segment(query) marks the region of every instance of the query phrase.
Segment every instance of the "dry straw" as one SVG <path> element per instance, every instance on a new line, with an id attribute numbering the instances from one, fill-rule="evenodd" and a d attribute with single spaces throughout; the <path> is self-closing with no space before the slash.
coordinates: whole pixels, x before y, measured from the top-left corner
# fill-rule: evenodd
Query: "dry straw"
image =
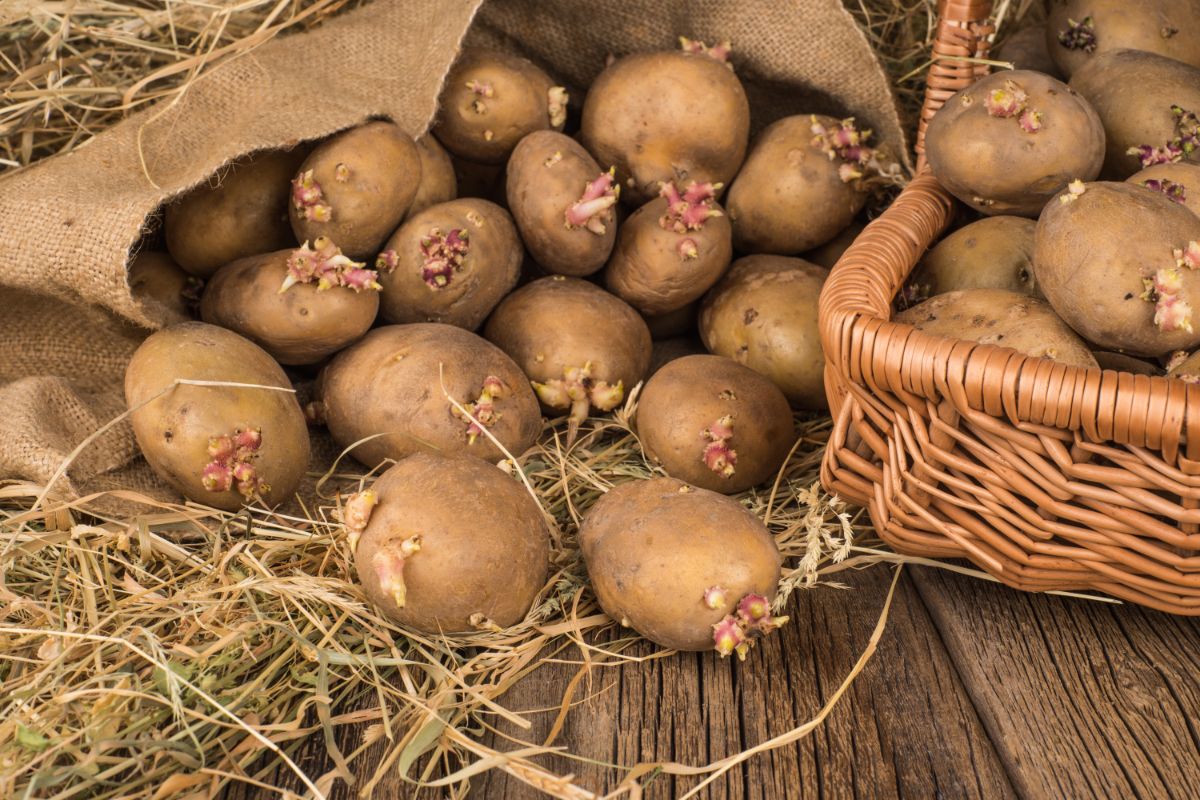
<path id="1" fill-rule="evenodd" d="M 0 483 L 0 796 L 19 798 L 201 798 L 237 781 L 269 790 L 280 765 L 313 797 L 325 797 L 340 779 L 365 795 L 388 773 L 462 797 L 472 776 L 497 768 L 558 798 L 594 797 L 592 791 L 538 765 L 540 754 L 572 755 L 553 745 L 588 671 L 640 660 L 625 652 L 634 639 L 602 615 L 586 584 L 574 536 L 581 514 L 612 485 L 653 475 L 632 431 L 636 392 L 612 418 L 589 420 L 573 448 L 566 449 L 562 421 L 549 422 L 536 448 L 509 462 L 554 522 L 553 573 L 528 618 L 517 626 L 450 637 L 416 635 L 393 626 L 369 605 L 353 580 L 351 553 L 336 516 L 341 496 L 372 479 L 348 472 L 345 459 L 319 480 L 313 501 L 293 515 L 252 507 L 234 515 L 191 504 L 162 503 L 129 491 L 108 492 L 111 499 L 143 502 L 147 512 L 122 518 L 94 511 L 94 497 L 63 499 L 52 486 Z M 0 7 L 0 160 L 8 170 L 75 148 L 134 108 L 180 95 L 203 69 L 290 30 L 311 25 L 350 4 L 349 0 L 228 0 L 17 2 Z M 738 498 L 767 522 L 786 559 L 780 606 L 799 589 L 836 585 L 837 572 L 883 563 L 922 562 L 984 577 L 973 569 L 902 557 L 883 548 L 862 518 L 819 490 L 815 481 L 830 420 L 801 416 L 795 448 L 773 483 Z M 933 29 L 928 0 L 853 0 L 849 3 L 894 76 L 903 107 L 912 115 L 919 104 L 919 75 Z M 528 730 L 528 720 L 504 708 L 504 691 L 536 669 L 566 661 L 579 666 L 545 742 L 514 742 L 498 753 L 467 733 L 490 728 L 497 716 Z M 612 765 L 616 795 L 638 797 L 644 779 L 659 772 L 700 777 L 693 794 L 755 754 L 796 742 L 819 725 L 872 655 L 886 623 L 891 592 L 867 648 L 813 721 L 707 766 L 666 763 Z M 293 759 L 309 737 L 320 737 L 334 767 L 324 775 L 307 775 Z M 338 749 L 336 732 L 349 725 L 365 725 L 365 735 L 351 752 Z M 382 740 L 387 750 L 373 772 L 363 767 L 363 753 Z"/>

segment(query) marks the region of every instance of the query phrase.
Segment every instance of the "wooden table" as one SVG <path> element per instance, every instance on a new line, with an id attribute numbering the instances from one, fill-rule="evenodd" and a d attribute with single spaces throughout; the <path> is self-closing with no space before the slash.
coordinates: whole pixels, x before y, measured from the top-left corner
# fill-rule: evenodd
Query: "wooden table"
<path id="1" fill-rule="evenodd" d="M 709 786 L 701 796 L 715 798 L 1179 798 L 1200 798 L 1200 623 L 1133 607 L 1024 593 L 931 568 L 905 567 L 880 648 L 824 725 L 799 743 L 758 757 Z M 741 664 L 689 653 L 600 672 L 590 699 L 572 711 L 557 742 L 588 758 L 631 765 L 640 758 L 705 763 L 738 751 L 809 720 L 848 673 L 870 637 L 891 581 L 891 568 L 878 566 L 839 577 L 851 590 L 823 588 L 795 593 L 791 623 Z M 506 706 L 517 711 L 557 704 L 575 668 L 553 666 L 540 670 L 505 696 Z M 543 796 L 498 771 L 476 780 L 472 798 L 522 798 Z M 613 773 L 556 757 L 543 763 L 595 790 L 609 789 Z M 696 781 L 660 775 L 647 786 L 648 797 L 675 798 Z M 532 714 L 527 740 L 541 742 L 553 724 L 554 712 Z M 312 775 L 327 769 L 321 744 L 315 741 L 300 763 Z M 375 795 L 382 798 L 414 796 L 400 781 L 387 781 Z M 356 797 L 341 784 L 333 797 Z M 255 796 L 236 788 L 229 797 Z M 494 737 L 490 744 L 502 750 L 506 743 Z"/>

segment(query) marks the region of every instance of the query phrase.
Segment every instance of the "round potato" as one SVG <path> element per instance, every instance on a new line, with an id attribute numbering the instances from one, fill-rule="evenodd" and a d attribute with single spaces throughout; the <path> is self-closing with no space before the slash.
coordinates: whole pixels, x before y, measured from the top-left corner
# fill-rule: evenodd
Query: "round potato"
<path id="1" fill-rule="evenodd" d="M 933 173 L 951 193 L 966 204 L 987 215 L 1007 214 L 1035 218 L 1047 201 L 1074 180 L 1090 181 L 1099 174 L 1105 155 L 1105 132 L 1099 116 L 1086 101 L 1058 80 L 1036 72 L 1016 70 L 995 73 L 954 94 L 930 122 L 926 134 L 926 154 Z"/>
<path id="2" fill-rule="evenodd" d="M 622 224 L 616 246 L 605 272 L 605 282 L 609 290 L 646 315 L 662 315 L 684 307 L 700 298 L 728 269 L 732 256 L 732 238 L 729 220 L 715 201 L 715 192 L 710 184 L 691 184 L 682 192 L 673 184 L 665 184 L 662 196 L 640 207 Z"/>
<path id="3" fill-rule="evenodd" d="M 1197 214 L 1200 214 L 1200 164 L 1182 161 L 1152 165 L 1128 177 L 1127 182 L 1158 191 Z"/>
<path id="4" fill-rule="evenodd" d="M 289 182 L 306 155 L 307 147 L 292 150 L 263 152 L 239 160 L 201 186 L 166 206 L 164 213 L 164 231 L 167 249 L 184 271 L 206 279 L 222 266 L 239 258 L 292 246 L 295 242 L 288 220 Z"/>
<path id="5" fill-rule="evenodd" d="M 1101 182 L 1079 187 L 1081 192 L 1064 194 L 1074 200 L 1049 203 L 1036 226 L 1034 261 L 1039 288 L 1058 314 L 1083 337 L 1103 349 L 1138 355 L 1154 356 L 1200 344 L 1191 319 L 1191 308 L 1200 304 L 1200 232 L 1200 218 L 1161 193 L 1134 184 Z"/>
<path id="6" fill-rule="evenodd" d="M 993 55 L 994 60 L 1012 63 L 1014 69 L 1040 72 L 1061 80 L 1066 78 L 1051 57 L 1047 40 L 1047 28 L 1043 23 L 1023 28 L 1007 37 Z"/>
<path id="7" fill-rule="evenodd" d="M 204 284 L 201 280 L 187 273 L 166 253 L 150 251 L 141 251 L 132 258 L 129 265 L 128 280 L 131 293 L 138 302 L 154 307 L 160 317 L 174 323 L 193 319 L 193 309 Z"/>
<path id="8" fill-rule="evenodd" d="M 593 81 L 583 105 L 581 135 L 584 146 L 602 164 L 614 165 L 624 200 L 639 207 L 657 196 L 662 183 L 729 183 L 745 159 L 749 130 L 749 105 L 743 86 L 730 68 L 719 60 L 701 53 L 661 51 L 637 53 L 616 60 Z"/>
<path id="9" fill-rule="evenodd" d="M 522 239 L 535 261 L 548 272 L 576 276 L 588 275 L 602 268 L 612 250 L 617 230 L 615 209 L 619 193 L 611 171 L 603 171 L 582 146 L 566 135 L 553 131 L 538 131 L 523 138 L 514 150 L 507 166 L 507 199 Z"/>
<path id="10" fill-rule="evenodd" d="M 1200 151 L 1185 152 L 1183 138 L 1195 136 L 1198 124 L 1194 115 L 1200 112 L 1200 69 L 1169 58 L 1141 51 L 1119 50 L 1095 55 L 1071 77 L 1070 86 L 1096 110 L 1105 130 L 1106 153 L 1102 176 L 1107 180 L 1123 180 L 1142 168 L 1165 161 L 1196 160 Z"/>
<path id="11" fill-rule="evenodd" d="M 1048 15 L 1044 30 L 1045 46 L 1058 69 L 1068 77 L 1098 55 L 1120 49 L 1145 51 L 1200 67 L 1200 3 L 1193 0 L 1058 0 L 1047 4 Z"/>
<path id="12" fill-rule="evenodd" d="M 475 198 L 463 198 L 431 207 L 411 217 L 390 237 L 377 261 L 382 288 L 381 314 L 384 319 L 395 323 L 440 322 L 474 330 L 519 280 L 524 251 L 511 217 L 505 210 L 488 201 Z"/>
<path id="13" fill-rule="evenodd" d="M 425 134 L 415 141 L 421 166 L 420 179 L 416 193 L 406 213 L 406 219 L 434 205 L 451 201 L 457 198 L 457 181 L 453 163 L 449 155 L 432 134 Z"/>
<path id="14" fill-rule="evenodd" d="M 961 228 L 943 239 L 924 256 L 909 282 L 910 300 L 919 301 L 947 292 L 963 289 L 986 288 L 1004 289 L 1032 296 L 1039 296 L 1032 261 L 1036 223 L 1026 218 L 1009 216 L 997 216 L 982 219 Z"/>
<path id="15" fill-rule="evenodd" d="M 723 356 L 693 355 L 679 358 L 665 365 L 646 384 L 640 396 L 636 421 L 639 438 L 647 456 L 672 476 L 699 487 L 728 494 L 738 494 L 774 476 L 783 464 L 794 439 L 792 412 L 785 396 L 768 378 Z"/>
<path id="16" fill-rule="evenodd" d="M 793 255 L 826 243 L 847 228 L 864 205 L 867 195 L 862 187 L 857 160 L 849 161 L 837 156 L 843 151 L 831 142 L 838 136 L 862 137 L 851 120 L 840 121 L 830 116 L 798 115 L 781 119 L 769 126 L 759 135 L 729 191 L 727 203 L 733 229 L 734 244 L 740 252 Z M 828 131 L 828 135 L 814 135 L 817 129 Z M 866 150 L 865 144 L 855 145 L 856 151 Z"/>
<path id="17" fill-rule="evenodd" d="M 766 376 L 779 387 L 792 405 L 798 408 L 820 410 L 828 407 L 824 389 L 824 359 L 818 328 L 818 297 L 829 271 L 800 259 L 780 256 L 756 255 L 738 259 L 721 282 L 716 285 L 704 299 L 699 320 L 701 338 L 710 352 L 727 357 Z"/>
<path id="18" fill-rule="evenodd" d="M 592 589 L 607 615 L 663 647 L 696 652 L 715 648 L 722 656 L 736 652 L 742 659 L 756 638 L 775 629 L 787 619 L 770 615 L 770 604 L 777 592 L 781 559 L 773 537 L 758 518 L 731 498 L 666 477 L 625 483 L 610 490 L 587 512 L 578 534 Z"/>
<path id="19" fill-rule="evenodd" d="M 343 512 L 351 537 L 356 537 L 355 566 L 366 595 L 396 622 L 434 635 L 511 626 L 524 618 L 545 582 L 549 571 L 549 532 L 542 510 L 520 483 L 495 467 L 473 459 L 418 453 L 389 468 L 369 489 L 349 499 Z"/>
<path id="20" fill-rule="evenodd" d="M 215 274 L 205 288 L 200 305 L 201 318 L 206 322 L 230 329 L 253 341 L 284 365 L 315 364 L 361 338 L 373 324 L 379 305 L 379 294 L 372 278 L 364 278 L 368 285 L 333 285 L 325 287 L 316 281 L 291 283 L 290 277 L 301 269 L 300 262 L 306 259 L 321 259 L 323 264 L 336 257 L 336 248 L 326 259 L 320 251 L 301 248 L 247 257 L 228 264 Z"/>
<path id="21" fill-rule="evenodd" d="M 1044 301 L 1026 295 L 1000 289 L 968 289 L 941 294 L 895 315 L 894 321 L 911 325 L 930 334 L 1011 348 L 1031 357 L 1047 358 L 1080 367 L 1096 367 L 1096 361 L 1084 342 L 1064 323 Z"/>
<path id="22" fill-rule="evenodd" d="M 255 500 L 273 506 L 291 497 L 303 477 L 309 463 L 310 447 L 304 416 L 284 372 L 264 350 L 234 332 L 200 322 L 187 322 L 155 332 L 139 346 L 126 369 L 124 390 L 137 443 L 154 471 L 173 488 L 194 502 L 232 511 Z M 177 380 L 235 383 L 280 389 L 209 385 L 173 384 Z"/>
<path id="23" fill-rule="evenodd" d="M 568 414 L 568 442 L 573 442 L 580 423 L 587 417 L 591 408 L 609 412 L 623 402 L 626 393 L 647 375 L 651 353 L 651 340 L 648 328 L 636 311 L 618 298 L 583 280 L 562 276 L 553 276 L 533 281 L 504 298 L 485 326 L 485 337 L 511 356 L 532 382 L 543 407 L 554 414 Z"/>
<path id="24" fill-rule="evenodd" d="M 406 215 L 421 182 L 421 158 L 411 137 L 392 122 L 376 121 L 348 130 L 319 145 L 305 160 L 293 180 L 289 217 L 297 240 L 303 242 L 326 236 L 350 258 L 362 261 L 375 256 L 384 241 Z"/>
<path id="25" fill-rule="evenodd" d="M 561 130 L 565 122 L 568 97 L 564 87 L 556 86 L 549 75 L 528 60 L 499 51 L 475 48 L 463 51 L 446 77 L 439 103 L 439 114 L 432 131 L 446 149 L 460 158 L 484 164 L 503 164 L 522 138 L 535 131 L 550 129 Z"/>
<path id="26" fill-rule="evenodd" d="M 371 469 L 388 459 L 399 460 L 418 452 L 438 452 L 444 455 L 468 455 L 495 462 L 506 456 L 491 438 L 516 457 L 533 444 L 542 426 L 536 397 L 517 365 L 500 350 L 469 331 L 451 325 L 420 323 L 379 327 L 334 358 L 325 369 L 322 390 L 323 417 L 335 442 L 343 449 L 356 444 L 350 455 Z M 473 417 L 473 421 L 447 398 L 447 394 Z"/>
<path id="27" fill-rule="evenodd" d="M 824 244 L 802 254 L 803 259 L 824 268 L 831 270 L 866 227 L 866 223 L 860 219 L 856 219 L 833 238 Z"/>

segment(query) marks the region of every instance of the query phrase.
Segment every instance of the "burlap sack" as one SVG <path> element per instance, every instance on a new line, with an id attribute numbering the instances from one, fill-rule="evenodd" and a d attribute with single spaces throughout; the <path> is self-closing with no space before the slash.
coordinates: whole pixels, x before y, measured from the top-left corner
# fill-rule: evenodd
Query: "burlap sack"
<path id="1" fill-rule="evenodd" d="M 755 130 L 786 114 L 813 112 L 855 116 L 874 130 L 891 153 L 905 159 L 907 150 L 887 79 L 860 30 L 838 0 L 555 0 L 382 0 L 304 33 L 280 38 L 213 68 L 172 101 L 130 117 L 69 154 L 51 159 L 0 180 L 0 458 L 0 477 L 47 481 L 75 446 L 124 409 L 121 386 L 124 366 L 139 340 L 165 320 L 161 314 L 131 298 L 126 277 L 127 258 L 165 202 L 203 181 L 230 160 L 253 151 L 321 137 L 374 116 L 389 117 L 415 137 L 429 128 L 444 75 L 464 42 L 499 47 L 530 57 L 566 85 L 577 105 L 608 55 L 675 46 L 677 36 L 734 42 L 734 63 L 750 97 Z M 144 490 L 155 483 L 139 464 L 130 426 L 122 423 L 105 434 L 75 460 L 61 489 L 76 491 L 134 481 Z"/>

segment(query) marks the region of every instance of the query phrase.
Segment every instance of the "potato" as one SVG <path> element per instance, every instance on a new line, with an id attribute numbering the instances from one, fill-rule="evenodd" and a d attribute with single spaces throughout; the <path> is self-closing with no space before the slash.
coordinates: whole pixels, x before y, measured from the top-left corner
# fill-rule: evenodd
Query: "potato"
<path id="1" fill-rule="evenodd" d="M 707 354 L 703 344 L 695 334 L 688 336 L 655 340 L 652 345 L 651 362 L 648 372 L 648 376 L 652 376 L 664 366 L 673 361 L 687 356 Z"/>
<path id="2" fill-rule="evenodd" d="M 505 210 L 487 200 L 464 198 L 433 206 L 411 217 L 390 237 L 377 261 L 382 288 L 381 314 L 384 319 L 395 323 L 440 322 L 473 330 L 479 327 L 495 306 L 518 282 L 524 251 L 511 217 Z"/>
<path id="3" fill-rule="evenodd" d="M 1036 71 L 1061 80 L 1066 78 L 1051 57 L 1047 40 L 1047 27 L 1043 24 L 1036 24 L 1022 29 L 1008 36 L 992 56 L 994 60 L 1011 63 L 1014 69 Z"/>
<path id="4" fill-rule="evenodd" d="M 1005 289 L 1039 298 L 1032 262 L 1036 224 L 1033 220 L 1011 216 L 997 216 L 982 219 L 963 227 L 944 238 L 927 253 L 915 269 L 908 288 L 910 301 L 919 301 L 947 292 L 963 289 L 986 288 Z"/>
<path id="5" fill-rule="evenodd" d="M 548 272 L 576 276 L 589 275 L 603 266 L 613 248 L 617 230 L 615 208 L 620 188 L 613 185 L 613 173 L 601 168 L 582 146 L 569 137 L 555 131 L 538 131 L 525 136 L 514 150 L 508 162 L 506 190 L 508 203 L 522 238 L 534 260 Z"/>
<path id="6" fill-rule="evenodd" d="M 506 164 L 495 165 L 479 164 L 451 156 L 460 198 L 475 197 L 488 200 L 507 209 L 506 184 Z"/>
<path id="7" fill-rule="evenodd" d="M 542 510 L 522 484 L 495 467 L 473 459 L 418 453 L 387 470 L 369 489 L 349 499 L 343 512 L 350 536 L 355 538 L 355 568 L 367 596 L 396 622 L 432 634 L 463 632 L 497 626 L 508 627 L 523 619 L 546 581 L 549 570 L 549 531 Z"/>
<path id="8" fill-rule="evenodd" d="M 897 314 L 892 318 L 896 322 L 909 324 L 928 334 L 1011 348 L 1031 357 L 1046 358 L 1081 367 L 1096 367 L 1096 362 L 1086 345 L 1054 312 L 1052 308 L 1042 300 L 1006 290 L 989 288 L 960 290 L 941 294 Z"/>
<path id="9" fill-rule="evenodd" d="M 505 297 L 486 324 L 484 336 L 512 357 L 532 382 L 543 407 L 553 414 L 568 414 L 568 443 L 573 442 L 580 423 L 587 417 L 591 408 L 606 412 L 618 407 L 627 392 L 645 377 L 650 363 L 651 340 L 648 328 L 637 312 L 618 298 L 579 278 L 552 276 L 534 281 Z"/>
<path id="10" fill-rule="evenodd" d="M 391 122 L 375 121 L 343 132 L 321 144 L 304 161 L 292 182 L 292 201 L 289 205 L 289 217 L 297 240 L 303 242 L 325 237 L 331 240 L 351 259 L 364 260 L 374 256 L 384 241 L 406 215 L 421 182 L 421 161 L 417 147 L 409 135 Z"/>
<path id="11" fill-rule="evenodd" d="M 1195 213 L 1200 215 L 1200 164 L 1182 161 L 1152 165 L 1135 173 L 1126 180 L 1130 183 L 1143 186 L 1161 192 L 1171 199 Z"/>
<path id="12" fill-rule="evenodd" d="M 456 199 L 458 195 L 457 181 L 453 163 L 449 155 L 432 134 L 425 134 L 415 141 L 421 167 L 420 180 L 414 197 L 406 213 L 406 219 L 432 206 Z"/>
<path id="13" fill-rule="evenodd" d="M 1154 356 L 1200 344 L 1200 336 L 1192 331 L 1191 306 L 1200 304 L 1200 253 L 1200 218 L 1161 193 L 1129 183 L 1098 182 L 1078 187 L 1081 193 L 1065 193 L 1074 200 L 1049 203 L 1038 222 L 1035 237 L 1034 264 L 1039 288 L 1061 318 L 1084 338 L 1102 348 L 1137 355 Z"/>
<path id="14" fill-rule="evenodd" d="M 1200 2 L 1188 0 L 1057 0 L 1048 4 L 1048 14 L 1044 32 L 1046 49 L 1061 72 L 1069 77 L 1091 60 L 1102 54 L 1120 49 L 1145 51 L 1200 67 Z"/>
<path id="15" fill-rule="evenodd" d="M 472 48 L 462 52 L 446 77 L 439 101 L 439 113 L 432 132 L 447 150 L 460 158 L 485 164 L 502 164 L 524 136 L 535 131 L 550 129 L 561 130 L 566 119 L 567 94 L 564 88 L 556 85 L 549 75 L 528 60 L 495 50 Z"/>
<path id="16" fill-rule="evenodd" d="M 659 315 L 642 315 L 654 340 L 659 340 L 690 336 L 696 336 L 698 332 L 697 323 L 699 311 L 699 302 L 692 302 L 676 310 Z"/>
<path id="17" fill-rule="evenodd" d="M 861 165 L 856 161 L 837 157 L 843 150 L 832 144 L 829 137 L 843 136 L 862 137 L 851 120 L 840 121 L 829 116 L 797 115 L 781 119 L 766 128 L 758 137 L 730 189 L 727 204 L 733 228 L 734 243 L 739 252 L 793 255 L 826 243 L 847 227 L 865 204 L 867 195 L 861 185 Z M 868 147 L 855 145 L 869 160 Z M 816 128 L 828 131 L 828 136 L 817 134 Z"/>
<path id="18" fill-rule="evenodd" d="M 822 245 L 806 252 L 800 256 L 805 260 L 825 268 L 831 270 L 866 227 L 866 222 L 860 219 L 856 219 L 829 241 Z"/>
<path id="19" fill-rule="evenodd" d="M 1140 169 L 1165 160 L 1198 160 L 1195 151 L 1190 155 L 1183 152 L 1183 136 L 1194 137 L 1197 126 L 1194 114 L 1200 111 L 1200 69 L 1168 58 L 1140 51 L 1120 50 L 1095 55 L 1071 77 L 1070 88 L 1088 101 L 1099 116 L 1105 130 L 1106 152 L 1102 176 L 1107 180 L 1123 180 Z"/>
<path id="20" fill-rule="evenodd" d="M 374 436 L 354 447 L 350 454 L 371 469 L 388 459 L 399 460 L 418 452 L 438 452 L 444 455 L 468 455 L 494 462 L 506 456 L 492 441 L 493 436 L 512 456 L 518 456 L 533 444 L 542 426 L 537 400 L 524 375 L 510 357 L 476 335 L 454 326 L 432 322 L 378 327 L 354 345 L 338 354 L 326 367 L 322 390 L 323 417 L 335 442 L 343 449 Z M 481 423 L 473 422 L 447 399 L 447 394 Z"/>
<path id="21" fill-rule="evenodd" d="M 824 360 L 818 328 L 818 297 L 829 271 L 797 258 L 763 255 L 738 258 L 721 282 L 712 289 L 703 301 L 699 322 L 701 338 L 710 352 L 727 357 L 766 376 L 780 388 L 793 406 L 805 409 L 827 409 L 823 378 Z"/>
<path id="22" fill-rule="evenodd" d="M 737 494 L 776 475 L 794 441 L 793 416 L 784 394 L 766 377 L 723 356 L 693 355 L 679 358 L 665 365 L 646 384 L 639 398 L 636 422 L 639 439 L 648 458 L 663 467 L 667 474 L 698 487 L 727 494 Z"/>
<path id="23" fill-rule="evenodd" d="M 189 321 L 193 316 L 193 309 L 203 285 L 201 280 L 186 273 L 166 252 L 141 251 L 132 258 L 129 265 L 128 280 L 131 293 L 141 304 L 153 306 L 164 317 L 172 322 Z"/>
<path id="24" fill-rule="evenodd" d="M 1092 181 L 1099 173 L 1105 155 L 1105 132 L 1100 118 L 1087 102 L 1060 81 L 1040 73 L 1018 70 L 997 72 L 954 94 L 931 120 L 926 132 L 926 155 L 934 175 L 961 201 L 987 215 L 1037 216 L 1046 202 L 1073 180 Z"/>
<path id="25" fill-rule="evenodd" d="M 732 240 L 729 220 L 715 201 L 715 192 L 711 184 L 690 184 L 682 191 L 671 182 L 663 186 L 663 195 L 636 209 L 621 226 L 617 244 L 605 271 L 605 281 L 609 290 L 646 315 L 659 315 L 678 310 L 699 299 L 726 272 L 732 257 Z"/>
<path id="26" fill-rule="evenodd" d="M 624 483 L 611 489 L 589 509 L 579 530 L 579 540 L 593 590 L 606 614 L 663 647 L 692 651 L 715 649 L 723 656 L 736 652 L 742 659 L 756 638 L 777 628 L 787 618 L 770 616 L 770 604 L 777 592 L 781 559 L 773 538 L 759 519 L 733 499 L 665 477 Z"/>
<path id="27" fill-rule="evenodd" d="M 164 211 L 164 231 L 167 248 L 171 255 L 185 271 L 202 278 L 208 278 L 222 266 L 239 258 L 292 246 L 296 243 L 288 220 L 289 182 L 306 155 L 307 147 L 286 151 L 270 151 L 248 156 L 232 164 L 225 170 L 168 205 Z"/>
<path id="28" fill-rule="evenodd" d="M 637 207 L 656 197 L 662 183 L 729 183 L 745 158 L 749 132 L 749 103 L 740 81 L 724 62 L 701 53 L 663 51 L 636 53 L 614 61 L 592 83 L 582 109 L 581 142 L 600 164 L 614 165 L 624 200 Z"/>
<path id="29" fill-rule="evenodd" d="M 255 500 L 273 506 L 290 498 L 306 472 L 311 450 L 305 420 L 285 373 L 265 351 L 234 332 L 200 322 L 187 322 L 153 333 L 136 350 L 126 370 L 124 389 L 134 433 L 147 462 L 163 480 L 190 500 L 232 512 Z M 286 391 L 241 386 L 171 385 L 179 379 L 280 387 Z"/>
<path id="30" fill-rule="evenodd" d="M 1098 365 L 1102 369 L 1152 376 L 1160 376 L 1165 374 L 1164 370 L 1156 364 L 1124 354 L 1107 351 L 1093 350 L 1092 353 Z"/>
<path id="31" fill-rule="evenodd" d="M 336 268 L 324 266 L 339 260 L 335 247 L 318 239 L 318 250 L 305 247 L 243 258 L 226 265 L 215 274 L 205 288 L 200 305 L 200 317 L 206 322 L 230 329 L 253 341 L 284 365 L 315 364 L 361 338 L 373 325 L 379 305 L 379 294 L 374 272 L 363 269 L 362 263 L 350 262 L 349 269 L 361 274 L 356 286 L 332 284 L 326 288 L 315 279 L 318 273 L 337 275 Z M 305 274 L 310 280 L 293 282 L 298 274 Z"/>

